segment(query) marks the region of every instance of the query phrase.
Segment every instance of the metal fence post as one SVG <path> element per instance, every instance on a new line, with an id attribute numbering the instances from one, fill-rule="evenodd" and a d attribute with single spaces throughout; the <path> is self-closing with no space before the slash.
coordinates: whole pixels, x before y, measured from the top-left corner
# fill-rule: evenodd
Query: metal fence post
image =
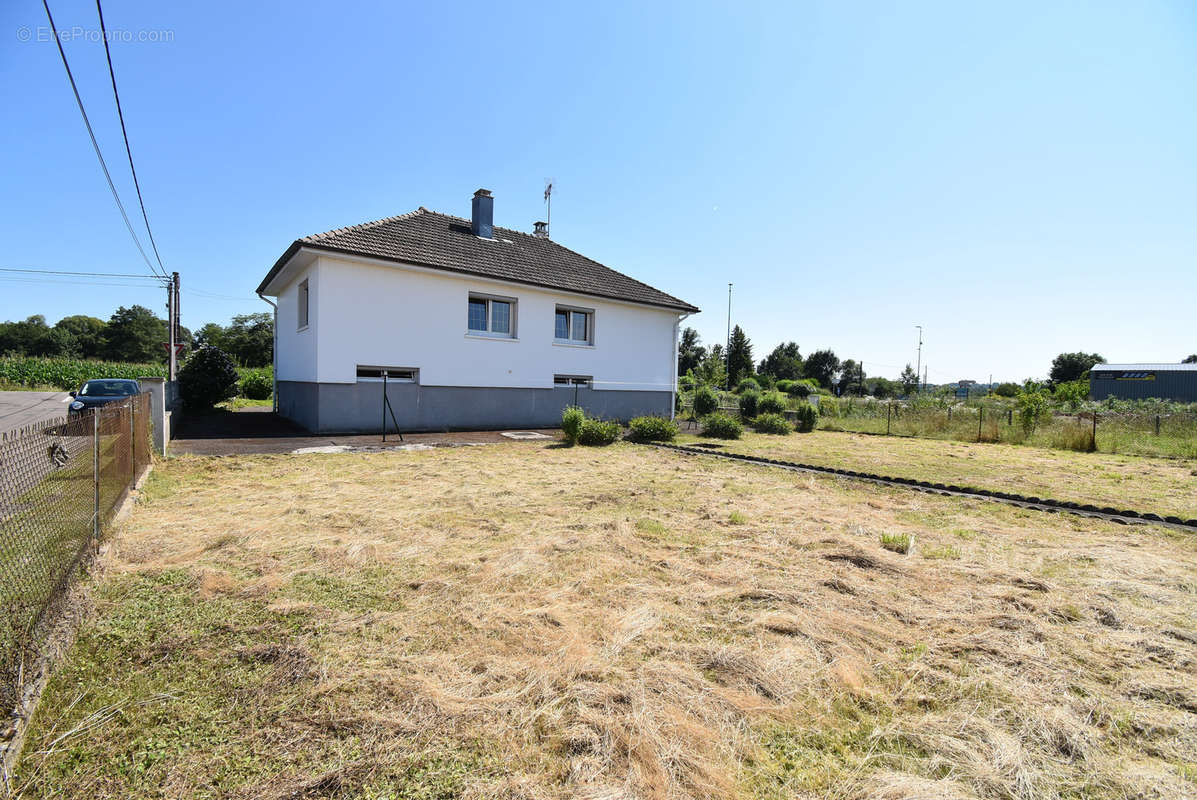
<path id="1" fill-rule="evenodd" d="M 1095 451 L 1096 449 L 1096 433 L 1098 422 L 1098 413 L 1094 411 L 1093 415 L 1092 428 L 1092 436 L 1091 443 Z"/>
<path id="2" fill-rule="evenodd" d="M 886 434 L 890 436 L 891 428 L 891 420 L 893 408 L 892 400 L 887 406 L 887 429 Z"/>
<path id="3" fill-rule="evenodd" d="M 100 508 L 101 504 L 100 477 L 100 427 L 99 423 L 101 408 L 97 406 L 93 412 L 93 498 L 94 504 L 93 533 L 97 541 L 101 534 Z"/>
<path id="4" fill-rule="evenodd" d="M 980 406 L 979 408 L 977 441 L 981 443 L 982 433 L 982 428 L 984 413 L 984 406 Z"/>
<path id="5" fill-rule="evenodd" d="M 1160 431 L 1160 416 L 1158 413 L 1155 417 L 1155 435 L 1159 437 Z"/>

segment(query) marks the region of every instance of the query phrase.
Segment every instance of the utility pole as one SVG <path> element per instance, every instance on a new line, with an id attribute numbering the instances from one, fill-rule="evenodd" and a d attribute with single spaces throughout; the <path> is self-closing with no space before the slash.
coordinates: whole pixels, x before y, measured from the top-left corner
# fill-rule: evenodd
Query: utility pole
<path id="1" fill-rule="evenodd" d="M 177 380 L 177 346 L 179 338 L 179 272 L 173 272 L 169 280 L 168 288 L 168 380 L 173 381 Z"/>
<path id="2" fill-rule="evenodd" d="M 918 347 L 916 363 L 916 381 L 920 374 L 921 366 L 921 348 L 923 343 L 922 338 L 922 333 L 923 329 L 921 325 L 914 326 L 918 329 Z"/>
<path id="3" fill-rule="evenodd" d="M 729 281 L 728 288 L 727 336 L 725 346 L 725 390 L 730 390 L 730 320 L 732 293 L 733 284 Z"/>

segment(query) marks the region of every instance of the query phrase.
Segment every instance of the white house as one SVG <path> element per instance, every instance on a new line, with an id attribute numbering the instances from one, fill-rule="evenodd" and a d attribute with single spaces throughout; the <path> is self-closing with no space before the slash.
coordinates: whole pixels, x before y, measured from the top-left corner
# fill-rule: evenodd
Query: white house
<path id="1" fill-rule="evenodd" d="M 543 222 L 530 234 L 493 226 L 493 197 L 482 188 L 473 195 L 471 220 L 425 210 L 300 238 L 283 253 L 257 289 L 259 295 L 276 297 L 275 378 L 279 413 L 314 432 L 378 432 L 386 415 L 387 430 L 495 429 L 557 426 L 564 407 L 576 402 L 594 416 L 623 420 L 640 414 L 672 415 L 676 386 L 676 351 L 679 322 L 699 309 L 574 252 L 549 239 Z M 389 410 L 384 407 L 384 376 Z"/>

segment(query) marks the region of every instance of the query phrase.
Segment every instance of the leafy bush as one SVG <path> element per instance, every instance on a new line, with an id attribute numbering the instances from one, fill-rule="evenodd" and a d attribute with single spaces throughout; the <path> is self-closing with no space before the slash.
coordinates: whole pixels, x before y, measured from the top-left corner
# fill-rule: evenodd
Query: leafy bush
<path id="1" fill-rule="evenodd" d="M 269 398 L 273 392 L 273 377 L 270 370 L 254 369 L 256 370 L 248 370 L 241 376 L 239 384 L 239 394 L 243 397 L 254 400 L 264 400 Z"/>
<path id="2" fill-rule="evenodd" d="M 801 379 L 789 382 L 788 387 L 784 390 L 788 394 L 795 397 L 805 398 L 816 392 L 818 388 L 817 384 L 813 381 L 809 379 Z"/>
<path id="3" fill-rule="evenodd" d="M 742 393 L 739 398 L 739 410 L 742 419 L 750 419 L 756 416 L 759 412 L 760 393 L 756 391 L 748 390 Z"/>
<path id="4" fill-rule="evenodd" d="M 999 383 L 993 390 L 994 394 L 1003 397 L 1011 398 L 1016 397 L 1019 391 L 1019 385 L 1011 382 Z"/>
<path id="5" fill-rule="evenodd" d="M 793 428 L 783 415 L 776 413 L 765 413 L 758 416 L 752 421 L 752 425 L 755 430 L 760 433 L 782 435 L 789 434 Z"/>
<path id="6" fill-rule="evenodd" d="M 688 392 L 693 390 L 696 384 L 696 380 L 691 372 L 678 377 L 678 387 L 680 392 Z"/>
<path id="7" fill-rule="evenodd" d="M 574 406 L 570 406 L 563 409 L 562 420 L 562 428 L 566 441 L 572 445 L 577 443 L 582 428 L 585 421 L 585 414 L 581 408 Z"/>
<path id="8" fill-rule="evenodd" d="M 719 406 L 719 401 L 717 396 L 713 390 L 708 386 L 699 386 L 694 395 L 693 407 L 695 415 L 700 418 L 704 417 L 717 411 Z"/>
<path id="9" fill-rule="evenodd" d="M 621 429 L 619 423 L 614 421 L 605 421 L 588 418 L 583 422 L 577 438 L 578 443 L 588 446 L 602 446 L 611 444 L 619 437 Z"/>
<path id="10" fill-rule="evenodd" d="M 1088 398 L 1090 389 L 1088 380 L 1078 380 L 1057 384 L 1053 390 L 1054 397 L 1057 402 L 1065 404 L 1071 410 L 1076 411 Z"/>
<path id="11" fill-rule="evenodd" d="M 1025 433 L 1029 436 L 1042 420 L 1050 416 L 1050 404 L 1049 397 L 1046 392 L 1029 385 L 1027 388 L 1019 392 L 1017 399 L 1017 411 L 1020 423 Z"/>
<path id="12" fill-rule="evenodd" d="M 702 435 L 716 438 L 729 439 L 739 439 L 742 434 L 742 426 L 737 420 L 727 415 L 719 413 L 714 413 L 705 417 L 703 421 Z"/>
<path id="13" fill-rule="evenodd" d="M 759 382 L 753 378 L 749 377 L 741 380 L 737 385 L 736 392 L 740 394 L 750 391 L 759 393 L 761 389 Z"/>
<path id="14" fill-rule="evenodd" d="M 657 416 L 639 416 L 629 421 L 629 438 L 637 442 L 660 441 L 673 441 L 680 430 L 675 421 Z"/>
<path id="15" fill-rule="evenodd" d="M 230 357 L 222 351 L 212 347 L 201 347 L 189 357 L 179 372 L 178 377 L 180 395 L 185 406 L 192 410 L 207 410 L 212 408 L 218 403 L 236 396 L 238 381 L 237 371 Z"/>
<path id="16" fill-rule="evenodd" d="M 790 379 L 780 379 L 775 382 L 774 388 L 778 391 L 789 394 L 790 388 L 795 384 L 795 381 Z"/>
<path id="17" fill-rule="evenodd" d="M 781 414 L 785 411 L 787 404 L 785 396 L 779 392 L 774 391 L 765 393 L 761 398 L 758 407 L 758 414 Z"/>
<path id="18" fill-rule="evenodd" d="M 799 404 L 796 410 L 796 428 L 798 432 L 804 433 L 813 431 L 818 421 L 819 412 L 808 402 L 804 402 Z"/>

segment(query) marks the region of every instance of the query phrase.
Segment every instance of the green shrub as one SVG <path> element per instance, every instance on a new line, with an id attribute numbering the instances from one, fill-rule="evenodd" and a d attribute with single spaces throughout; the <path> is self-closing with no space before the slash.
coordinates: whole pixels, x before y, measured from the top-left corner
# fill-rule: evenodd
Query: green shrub
<path id="1" fill-rule="evenodd" d="M 585 414 L 581 408 L 574 406 L 570 406 L 563 409 L 562 420 L 562 428 L 566 441 L 572 445 L 577 443 L 582 428 L 585 421 Z"/>
<path id="2" fill-rule="evenodd" d="M 781 379 L 776 381 L 774 388 L 778 391 L 789 394 L 790 388 L 795 384 L 795 381 L 790 379 Z"/>
<path id="3" fill-rule="evenodd" d="M 694 413 L 696 417 L 702 418 L 717 411 L 719 407 L 719 402 L 718 397 L 711 387 L 705 385 L 700 387 L 695 391 L 693 403 Z"/>
<path id="4" fill-rule="evenodd" d="M 756 391 L 748 390 L 742 393 L 739 398 L 739 411 L 742 419 L 753 419 L 759 412 L 760 393 Z"/>
<path id="5" fill-rule="evenodd" d="M 702 435 L 710 437 L 726 439 L 739 439 L 742 434 L 742 426 L 737 420 L 727 415 L 719 413 L 714 413 L 705 417 L 703 421 Z"/>
<path id="6" fill-rule="evenodd" d="M 254 400 L 264 400 L 269 398 L 273 392 L 273 378 L 270 370 L 250 370 L 240 378 L 239 387 L 240 396 Z"/>
<path id="7" fill-rule="evenodd" d="M 750 391 L 759 393 L 761 389 L 759 382 L 756 379 L 749 377 L 741 379 L 736 388 L 736 392 L 740 394 Z"/>
<path id="8" fill-rule="evenodd" d="M 629 421 L 629 438 L 638 442 L 661 441 L 670 441 L 674 440 L 680 429 L 675 421 L 657 416 L 639 416 Z"/>
<path id="9" fill-rule="evenodd" d="M 236 368 L 230 357 L 222 351 L 213 347 L 201 347 L 188 358 L 178 373 L 179 392 L 185 407 L 192 410 L 202 411 L 212 409 L 217 403 L 230 399 L 236 395 L 238 379 Z"/>
<path id="10" fill-rule="evenodd" d="M 798 432 L 804 433 L 813 431 L 817 424 L 819 413 L 809 402 L 804 402 L 799 404 L 796 410 L 796 428 Z"/>
<path id="11" fill-rule="evenodd" d="M 782 393 L 775 391 L 764 393 L 761 398 L 758 407 L 758 414 L 781 414 L 786 410 L 787 404 L 786 397 Z"/>
<path id="12" fill-rule="evenodd" d="M 696 381 L 693 375 L 689 373 L 678 377 L 678 385 L 679 391 L 684 392 L 692 391 L 695 387 Z"/>
<path id="13" fill-rule="evenodd" d="M 792 380 L 785 390 L 788 395 L 800 398 L 805 398 L 817 391 L 817 385 L 812 385 L 815 383 L 809 379 Z"/>
<path id="14" fill-rule="evenodd" d="M 611 444 L 619 437 L 621 430 L 619 423 L 614 421 L 605 421 L 588 418 L 583 422 L 577 438 L 577 443 L 588 446 L 602 446 Z"/>
<path id="15" fill-rule="evenodd" d="M 765 413 L 756 417 L 752 422 L 752 426 L 757 432 L 767 434 L 785 435 L 790 433 L 792 429 L 790 424 L 783 415 L 776 413 Z"/>
<path id="16" fill-rule="evenodd" d="M 1012 398 L 1017 396 L 1020 388 L 1018 384 L 1009 382 L 999 384 L 993 388 L 993 393 L 998 396 Z"/>

